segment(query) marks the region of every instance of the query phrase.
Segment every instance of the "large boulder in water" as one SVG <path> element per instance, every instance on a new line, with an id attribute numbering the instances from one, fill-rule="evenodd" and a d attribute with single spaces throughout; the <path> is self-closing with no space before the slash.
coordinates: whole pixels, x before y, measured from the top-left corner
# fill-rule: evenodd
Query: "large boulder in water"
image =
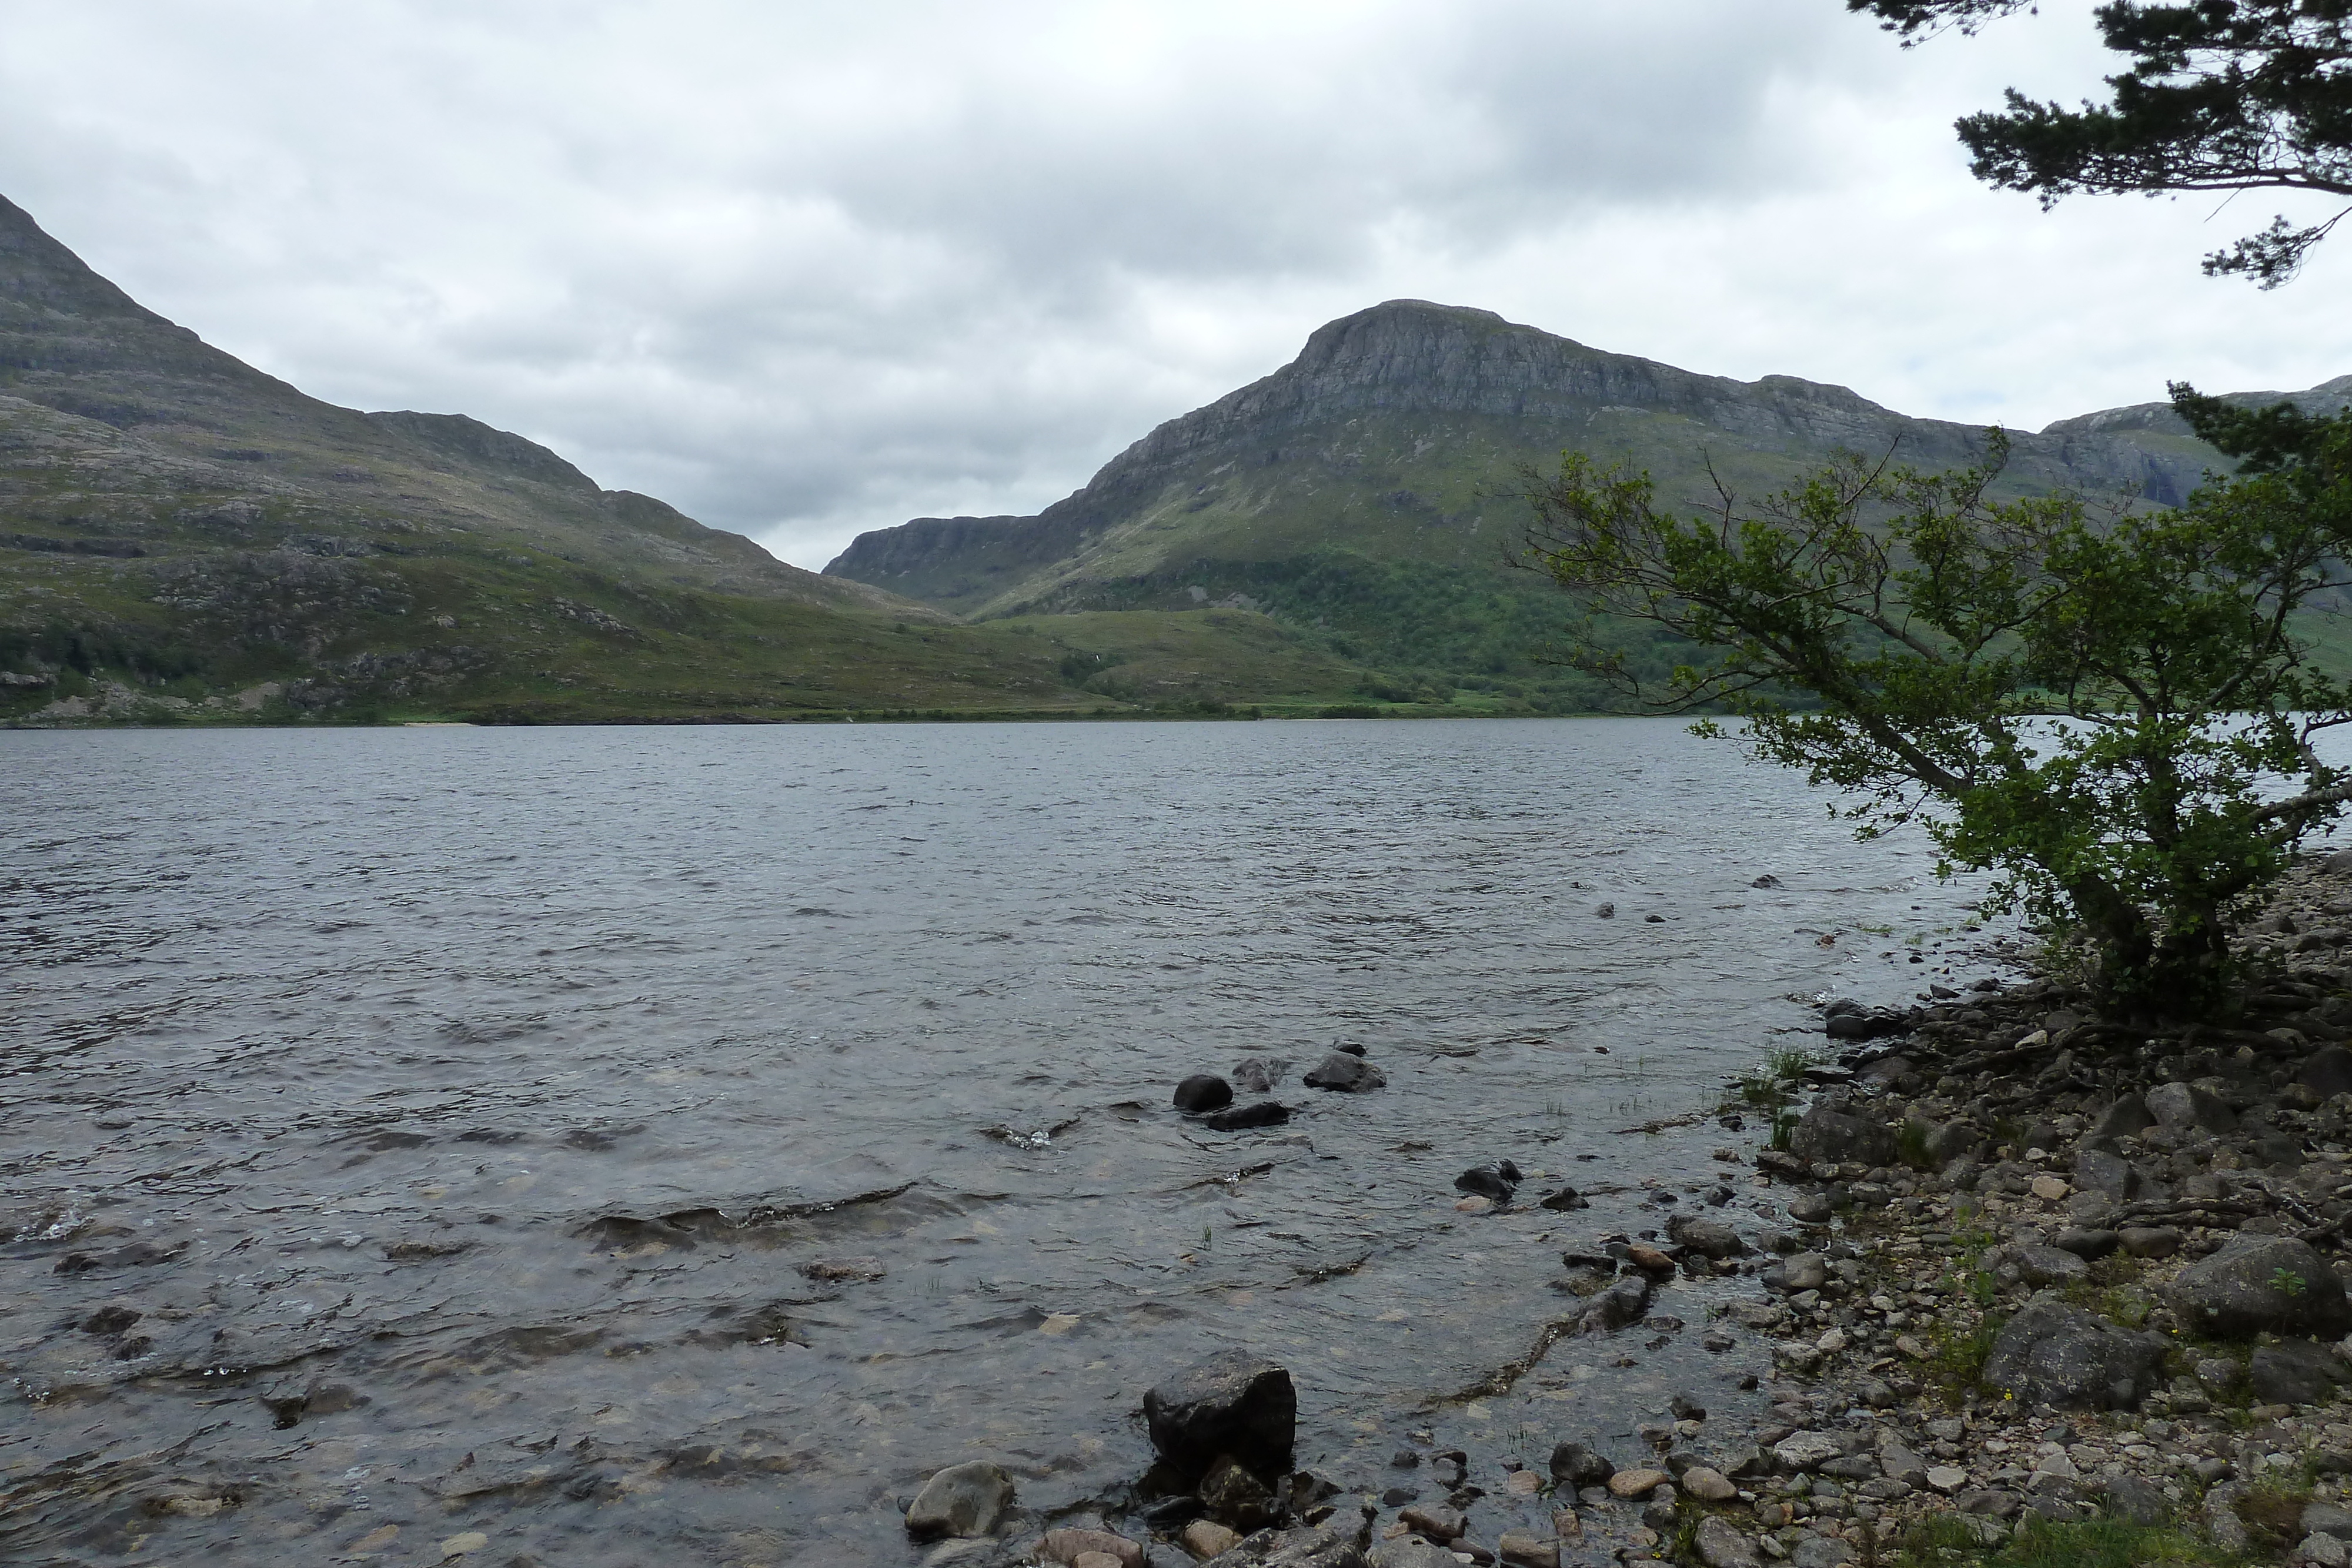
<path id="1" fill-rule="evenodd" d="M 1230 1350 L 1180 1372 L 1148 1391 L 1142 1406 L 1153 1448 L 1177 1470 L 1189 1478 L 1204 1474 L 1221 1456 L 1229 1455 L 1259 1476 L 1275 1478 L 1289 1471 L 1297 1416 L 1297 1397 L 1289 1374 L 1279 1364 L 1244 1351 Z"/>
<path id="2" fill-rule="evenodd" d="M 2297 1239 L 2240 1233 L 2212 1255 L 2184 1269 L 2166 1291 L 2171 1304 L 2188 1329 L 2215 1338 L 2250 1338 L 2263 1332 L 2336 1338 L 2352 1327 L 2352 1310 L 2340 1278 L 2314 1248 Z"/>

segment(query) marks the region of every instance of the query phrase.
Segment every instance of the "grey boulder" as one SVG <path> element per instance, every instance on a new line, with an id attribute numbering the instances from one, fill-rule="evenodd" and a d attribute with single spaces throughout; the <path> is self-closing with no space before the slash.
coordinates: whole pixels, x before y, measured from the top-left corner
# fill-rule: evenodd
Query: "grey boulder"
<path id="1" fill-rule="evenodd" d="M 943 1537 L 982 1537 L 992 1533 L 1014 1497 L 1013 1482 L 1003 1469 L 988 1461 L 971 1461 L 937 1471 L 926 1483 L 908 1510 L 905 1523 L 909 1534 L 923 1540 Z"/>
<path id="2" fill-rule="evenodd" d="M 2236 1128 L 2237 1117 L 2226 1103 L 2210 1092 L 2188 1083 L 2175 1082 L 2149 1090 L 2145 1097 L 2147 1108 L 2163 1128 L 2178 1134 L 2224 1134 Z"/>
<path id="3" fill-rule="evenodd" d="M 2045 1403 L 2064 1408 L 2131 1409 L 2160 1382 L 2158 1368 L 2168 1347 L 2158 1336 L 2131 1333 L 2045 1292 L 2036 1296 L 2000 1332 L 1985 1368 L 1983 1381 L 2028 1403 Z"/>
<path id="4" fill-rule="evenodd" d="M 1760 1561 L 1754 1542 L 1720 1515 L 1709 1513 L 1701 1519 L 1696 1530 L 1693 1544 L 1702 1563 L 1708 1568 L 1760 1568 Z"/>
<path id="5" fill-rule="evenodd" d="M 2143 1097 L 2136 1092 L 2126 1092 L 2100 1112 L 2084 1134 L 2086 1139 L 2136 1136 L 2157 1123 Z"/>
<path id="6" fill-rule="evenodd" d="M 2249 1338 L 2264 1332 L 2339 1337 L 2352 1325 L 2352 1305 L 2347 1303 L 2342 1281 L 2313 1248 L 2296 1239 L 2239 1234 L 2211 1256 L 2189 1265 L 2171 1283 L 2167 1293 L 2176 1312 L 2198 1332 L 2216 1338 Z"/>
<path id="7" fill-rule="evenodd" d="M 2297 1075 L 2297 1081 L 2312 1090 L 2324 1099 L 2352 1091 L 2352 1051 L 2341 1046 L 2329 1046 L 2318 1051 L 2307 1061 Z"/>
<path id="8" fill-rule="evenodd" d="M 2251 1359 L 2248 1382 L 2258 1403 L 2275 1405 L 2315 1405 L 2326 1400 L 2346 1375 L 2343 1364 L 2333 1350 L 2310 1341 L 2290 1340 L 2256 1349 Z"/>
<path id="9" fill-rule="evenodd" d="M 1836 1163 L 1853 1160 L 1867 1166 L 1885 1166 L 1896 1163 L 1897 1135 L 1889 1127 L 1849 1114 L 1826 1103 L 1816 1103 L 1807 1111 L 1791 1131 L 1790 1151 L 1805 1161 Z"/>
<path id="10" fill-rule="evenodd" d="M 1729 1225 L 1696 1214 L 1678 1213 L 1670 1219 L 1666 1228 L 1669 1238 L 1691 1250 L 1717 1260 L 1745 1255 L 1748 1249 L 1746 1243 Z"/>

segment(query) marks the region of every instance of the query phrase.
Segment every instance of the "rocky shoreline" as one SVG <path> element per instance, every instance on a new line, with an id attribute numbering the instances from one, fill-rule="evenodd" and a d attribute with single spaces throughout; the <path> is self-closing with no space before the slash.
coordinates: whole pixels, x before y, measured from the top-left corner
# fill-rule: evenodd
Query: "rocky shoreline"
<path id="1" fill-rule="evenodd" d="M 1850 1048 L 1837 1063 L 1788 1057 L 1735 1090 L 1717 1120 L 1749 1146 L 1717 1146 L 1716 1177 L 1649 1191 L 1657 1227 L 1602 1236 L 1564 1253 L 1561 1287 L 1574 1301 L 1536 1351 L 1686 1326 L 1651 1310 L 1670 1281 L 1706 1303 L 1705 1349 L 1769 1345 L 1761 1415 L 1709 1414 L 1688 1394 L 1638 1430 L 1638 1453 L 1562 1440 L 1543 1467 L 1448 1447 L 1433 1420 L 1379 1477 L 1290 1470 L 1288 1375 L 1249 1358 L 1188 1370 L 1146 1396 L 1159 1462 L 1119 1507 L 1041 1531 L 1015 1511 L 1011 1478 L 983 1463 L 940 1473 L 908 1516 L 933 1561 L 1112 1568 L 1435 1568 L 1675 1561 L 1724 1568 L 1974 1561 L 2035 1530 L 2136 1529 L 2132 1560 L 2352 1563 L 2352 852 L 2295 867 L 2241 944 L 2259 973 L 2236 1023 L 2154 1030 L 2105 1020 L 2061 977 L 1928 991 L 1906 1012 L 1831 1004 L 1823 1024 Z M 1465 1215 L 1512 1205 L 1517 1170 L 1465 1172 Z M 1190 1436 L 1161 1418 L 1178 1405 L 1193 1412 Z"/>

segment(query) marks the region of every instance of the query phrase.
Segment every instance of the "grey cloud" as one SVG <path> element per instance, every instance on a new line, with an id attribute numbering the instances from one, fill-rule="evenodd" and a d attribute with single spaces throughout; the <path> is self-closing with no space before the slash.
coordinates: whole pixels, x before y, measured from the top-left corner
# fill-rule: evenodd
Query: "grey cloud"
<path id="1" fill-rule="evenodd" d="M 2009 79 L 2061 95 L 2098 71 L 2078 16 L 1937 51 L 1899 52 L 1831 0 L 1391 0 L 1387 5 L 815 4 L 410 0 L 297 9 L 260 0 L 155 0 L 96 7 L 16 7 L 0 71 L 0 186 L 136 295 L 242 356 L 337 402 L 463 411 L 549 442 L 604 483 L 646 490 L 814 565 L 858 530 L 926 512 L 1027 509 L 1058 497 L 1150 425 L 1275 367 L 1323 319 L 1400 293 L 1485 305 L 1595 342 L 1718 371 L 1809 373 L 1927 413 L 1973 412 L 1993 394 L 2137 401 L 2161 378 L 2145 324 L 2163 317 L 2176 342 L 2288 340 L 2305 361 L 2352 350 L 2352 329 L 2276 330 L 2245 300 L 2216 305 L 2187 257 L 2067 278 L 2134 219 L 2044 220 L 1966 180 L 1947 127 Z"/>

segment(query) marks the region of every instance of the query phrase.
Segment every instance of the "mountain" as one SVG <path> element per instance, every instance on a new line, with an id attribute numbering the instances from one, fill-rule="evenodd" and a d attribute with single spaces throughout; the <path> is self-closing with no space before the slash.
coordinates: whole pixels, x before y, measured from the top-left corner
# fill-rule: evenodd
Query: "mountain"
<path id="1" fill-rule="evenodd" d="M 1103 706 L 1072 686 L 1060 644 L 1000 628 L 965 629 L 940 609 L 779 562 L 749 539 L 703 526 L 652 497 L 604 489 L 547 448 L 457 414 L 359 412 L 323 402 L 227 355 L 138 304 L 0 198 L 0 723 L 404 716 L 540 718 L 775 716 L 875 708 L 1055 711 Z"/>
<path id="2" fill-rule="evenodd" d="M 1523 464 L 1549 469 L 1568 448 L 1649 470 L 1665 497 L 1703 501 L 1718 480 L 1743 493 L 1777 490 L 1842 447 L 1935 468 L 1968 464 L 1982 451 L 1980 428 L 1905 416 L 1842 388 L 1778 375 L 1743 383 L 1595 349 L 1475 309 L 1396 299 L 1325 325 L 1288 366 L 1155 430 L 1107 464 L 1084 488 L 1034 517 L 926 518 L 862 535 L 824 570 L 978 619 L 1209 605 L 1255 608 L 1321 634 L 1337 653 L 1407 674 L 1406 685 L 1538 691 L 1552 707 L 1597 706 L 1606 695 L 1538 656 L 1563 611 L 1548 581 L 1507 569 L 1526 510 L 1511 498 Z M 2038 434 L 2018 434 L 1999 490 L 2013 495 L 2066 487 L 2178 503 L 2220 459 L 2161 404 L 2064 419 Z M 2316 408 L 2342 407 L 2352 395 L 2351 376 L 2294 397 Z"/>

